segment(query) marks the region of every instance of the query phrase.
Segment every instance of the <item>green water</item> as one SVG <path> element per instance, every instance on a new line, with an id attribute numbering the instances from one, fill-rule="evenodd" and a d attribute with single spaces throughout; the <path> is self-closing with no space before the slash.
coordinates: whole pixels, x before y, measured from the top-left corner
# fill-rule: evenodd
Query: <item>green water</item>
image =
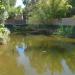
<path id="1" fill-rule="evenodd" d="M 31 36 L 15 35 L 11 35 L 10 40 L 7 45 L 0 45 L 0 75 L 75 75 L 75 39 L 65 38 L 57 36 L 58 37 L 52 36 L 47 36 L 41 35 L 35 36 L 29 35 Z M 25 43 L 27 45 L 27 49 L 23 52 L 24 51 L 17 51 L 16 48 L 17 44 L 18 45 L 22 43 Z"/>

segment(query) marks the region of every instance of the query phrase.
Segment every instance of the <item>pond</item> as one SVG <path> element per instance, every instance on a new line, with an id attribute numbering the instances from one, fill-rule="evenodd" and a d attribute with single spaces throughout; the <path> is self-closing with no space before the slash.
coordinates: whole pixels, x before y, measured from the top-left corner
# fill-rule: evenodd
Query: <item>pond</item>
<path id="1" fill-rule="evenodd" d="M 10 40 L 7 45 L 0 45 L 0 75 L 75 75 L 75 39 L 65 38 L 58 36 L 53 36 L 37 35 L 30 35 L 26 36 L 20 35 L 11 35 L 10 38 Z M 27 49 L 26 47 L 25 51 L 20 49 L 18 51 L 16 47 L 17 46 L 19 46 L 22 42 L 25 45 L 27 45 Z"/>

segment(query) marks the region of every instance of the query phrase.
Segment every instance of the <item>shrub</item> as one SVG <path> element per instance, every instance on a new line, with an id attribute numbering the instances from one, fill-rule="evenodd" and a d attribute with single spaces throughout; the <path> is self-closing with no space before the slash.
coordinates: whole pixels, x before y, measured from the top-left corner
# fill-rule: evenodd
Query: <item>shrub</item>
<path id="1" fill-rule="evenodd" d="M 54 31 L 54 34 L 59 35 L 67 36 L 71 35 L 75 35 L 75 30 L 74 29 L 75 27 L 73 26 L 65 26 L 63 25 L 59 27 L 55 33 Z"/>
<path id="2" fill-rule="evenodd" d="M 6 44 L 4 43 L 6 43 L 8 39 L 8 34 L 9 36 L 10 32 L 6 27 L 5 29 L 4 24 L 1 24 L 0 27 L 0 43 Z"/>
<path id="3" fill-rule="evenodd" d="M 55 21 L 53 20 L 57 18 L 58 19 L 59 19 L 66 16 L 68 11 L 70 11 L 68 10 L 72 8 L 73 7 L 69 4 L 68 0 L 46 0 L 48 1 L 44 0 L 40 0 L 33 6 L 30 7 L 34 9 L 30 12 L 28 13 L 32 16 L 29 17 L 28 23 L 35 24 L 39 23 L 38 24 L 40 23 L 41 25 L 41 23 L 46 24 L 51 24 Z"/>

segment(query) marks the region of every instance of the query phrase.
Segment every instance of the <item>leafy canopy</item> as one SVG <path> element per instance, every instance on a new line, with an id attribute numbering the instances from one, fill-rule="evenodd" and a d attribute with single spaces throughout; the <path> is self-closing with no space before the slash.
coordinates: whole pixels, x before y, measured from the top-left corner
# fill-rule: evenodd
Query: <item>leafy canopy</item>
<path id="1" fill-rule="evenodd" d="M 31 7 L 33 8 L 31 12 L 28 13 L 32 16 L 30 17 L 29 18 L 30 22 L 31 20 L 33 21 L 37 20 L 36 19 L 41 21 L 44 22 L 45 22 L 51 19 L 55 18 L 59 18 L 66 17 L 66 14 L 69 10 L 70 9 L 73 7 L 70 5 L 68 0 L 40 0 L 33 6 Z"/>

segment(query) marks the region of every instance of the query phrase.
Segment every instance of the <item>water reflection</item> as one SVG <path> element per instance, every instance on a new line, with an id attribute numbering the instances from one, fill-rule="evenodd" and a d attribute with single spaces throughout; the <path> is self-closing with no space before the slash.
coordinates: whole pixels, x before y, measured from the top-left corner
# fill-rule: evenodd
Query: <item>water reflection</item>
<path id="1" fill-rule="evenodd" d="M 25 53 L 27 46 L 26 47 L 24 43 L 24 47 L 19 47 L 17 46 L 16 50 L 17 50 L 19 55 L 17 59 L 18 60 L 18 64 L 19 64 L 23 65 L 25 72 L 26 75 L 37 75 L 35 69 L 31 66 L 28 56 L 27 57 Z"/>
<path id="2" fill-rule="evenodd" d="M 70 69 L 65 60 L 64 58 L 61 62 L 61 63 L 63 67 L 63 73 L 61 74 L 66 75 L 75 75 L 73 74 L 72 73 Z"/>
<path id="3" fill-rule="evenodd" d="M 65 59 L 68 66 L 73 73 L 75 73 L 75 50 L 65 55 L 64 58 Z"/>
<path id="4" fill-rule="evenodd" d="M 75 47 L 69 44 L 69 48 L 67 48 L 63 46 L 63 49 L 60 45 L 60 47 L 58 46 L 57 48 L 54 44 L 54 48 L 52 45 L 51 49 L 44 53 L 40 50 L 34 50 L 36 49 L 28 50 L 27 52 L 28 57 L 29 55 L 29 59 L 32 65 L 36 70 L 38 74 L 38 75 L 42 74 L 40 75 L 74 75 L 75 73 L 74 74 L 75 68 L 75 63 L 74 65 L 75 61 L 75 49 L 74 51 Z M 60 49 L 60 53 L 59 51 Z M 64 51 L 61 51 L 62 50 Z"/>
<path id="5" fill-rule="evenodd" d="M 36 70 L 38 74 L 38 75 L 42 74 L 40 75 L 53 75 L 57 73 L 57 75 L 60 75 L 62 70 L 63 70 L 61 63 L 61 59 L 62 61 L 61 56 L 57 55 L 58 54 L 54 55 L 48 52 L 44 53 L 40 52 L 41 51 L 32 50 L 33 52 L 28 51 L 27 53 L 28 55 L 32 65 Z"/>
<path id="6" fill-rule="evenodd" d="M 44 48 L 43 48 L 39 47 L 41 45 L 40 43 L 38 47 L 37 47 L 33 48 L 33 46 L 30 48 L 25 51 L 21 49 L 23 48 L 19 48 L 18 51 L 19 54 L 18 61 L 19 64 L 23 65 L 25 71 L 25 75 L 71 75 L 75 74 L 74 72 L 75 70 L 74 64 L 75 62 L 74 63 L 75 57 L 74 59 L 75 55 L 75 50 L 73 49 L 75 49 L 74 45 L 66 43 L 61 42 L 57 41 L 59 42 L 50 42 L 50 48 L 49 46 L 48 47 L 48 49 L 46 46 L 48 45 L 49 45 L 49 43 L 49 41 L 47 45 L 45 42 L 45 45 L 44 42 L 42 43 L 43 45 L 44 43 L 43 47 L 45 46 L 46 49 L 45 51 Z M 31 42 L 32 44 L 33 45 L 33 41 Z"/>
<path id="7" fill-rule="evenodd" d="M 38 37 L 32 36 L 34 37 L 27 36 L 27 39 L 26 36 L 24 40 L 22 44 L 22 38 L 23 40 L 24 36 L 14 36 L 8 44 L 9 45 L 0 46 L 0 74 L 3 75 L 75 75 L 75 45 L 70 43 L 66 43 L 61 41 L 59 41 L 56 39 L 52 37 L 44 36 L 46 37 L 42 36 L 43 37 L 37 36 Z M 29 44 L 28 45 L 28 47 L 25 46 L 25 43 Z M 63 38 L 59 39 L 62 40 L 62 39 Z M 68 40 L 67 38 L 66 40 Z M 16 46 L 16 50 L 15 48 Z M 17 61 L 16 59 L 17 57 Z M 23 72 L 24 70 L 24 74 Z"/>

